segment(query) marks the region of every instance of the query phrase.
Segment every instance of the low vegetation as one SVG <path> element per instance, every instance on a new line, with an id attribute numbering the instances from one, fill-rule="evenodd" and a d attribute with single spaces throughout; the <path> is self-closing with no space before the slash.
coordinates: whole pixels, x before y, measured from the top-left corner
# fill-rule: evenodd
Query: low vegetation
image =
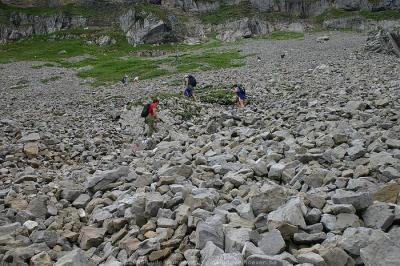
<path id="1" fill-rule="evenodd" d="M 326 20 L 344 17 L 356 16 L 360 16 L 367 19 L 379 20 L 394 19 L 400 19 L 400 12 L 399 10 L 395 10 L 373 11 L 366 10 L 356 11 L 350 11 L 335 9 L 329 9 L 324 12 L 320 15 L 315 18 L 315 20 L 318 24 L 322 24 Z"/>
<path id="2" fill-rule="evenodd" d="M 276 31 L 264 36 L 261 36 L 262 39 L 275 40 L 283 40 L 296 39 L 300 39 L 304 38 L 304 33 L 302 32 L 298 32 Z"/>
<path id="3" fill-rule="evenodd" d="M 0 63 L 29 60 L 50 62 L 42 65 L 33 66 L 33 68 L 39 68 L 56 64 L 62 66 L 80 69 L 78 76 L 85 78 L 96 78 L 94 85 L 100 85 L 110 82 L 119 81 L 125 74 L 137 76 L 144 79 L 184 72 L 190 72 L 241 66 L 243 57 L 238 50 L 217 50 L 213 49 L 221 46 L 222 42 L 216 41 L 194 45 L 178 44 L 144 45 L 133 46 L 128 43 L 122 33 L 91 29 L 87 30 L 80 28 L 60 32 L 46 36 L 36 36 L 16 42 L 0 46 Z M 108 46 L 100 46 L 90 43 L 98 37 L 105 34 L 116 39 L 118 43 Z M 136 53 L 141 51 L 165 51 L 166 55 L 153 58 L 136 56 Z M 70 60 L 81 56 L 85 56 L 84 60 Z"/>
<path id="4" fill-rule="evenodd" d="M 280 12 L 261 12 L 253 7 L 252 7 L 251 3 L 247 1 L 243 1 L 238 4 L 234 5 L 229 5 L 223 4 L 216 10 L 205 15 L 200 16 L 201 21 L 206 24 L 220 24 L 230 20 L 238 19 L 248 17 L 260 17 L 264 19 L 275 21 L 275 20 L 286 19 L 286 20 L 292 18 L 288 15 Z"/>
<path id="5" fill-rule="evenodd" d="M 44 84 L 47 84 L 54 81 L 60 80 L 62 78 L 59 76 L 52 76 L 54 77 L 45 78 L 47 79 L 43 79 L 40 81 Z"/>

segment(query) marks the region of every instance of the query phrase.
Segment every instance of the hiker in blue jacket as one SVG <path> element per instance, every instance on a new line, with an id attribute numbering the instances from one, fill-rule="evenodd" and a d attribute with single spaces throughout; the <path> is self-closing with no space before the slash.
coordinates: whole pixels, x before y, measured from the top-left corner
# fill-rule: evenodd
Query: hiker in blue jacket
<path id="1" fill-rule="evenodd" d="M 184 96 L 185 96 L 194 100 L 195 101 L 197 101 L 195 94 L 195 91 L 194 91 L 197 84 L 197 82 L 195 78 L 191 75 L 186 75 L 185 78 L 185 87 Z"/>
<path id="2" fill-rule="evenodd" d="M 245 101 L 247 98 L 245 89 L 240 85 L 239 84 L 235 84 L 231 89 L 232 92 L 236 94 L 236 105 L 241 108 L 245 107 Z"/>

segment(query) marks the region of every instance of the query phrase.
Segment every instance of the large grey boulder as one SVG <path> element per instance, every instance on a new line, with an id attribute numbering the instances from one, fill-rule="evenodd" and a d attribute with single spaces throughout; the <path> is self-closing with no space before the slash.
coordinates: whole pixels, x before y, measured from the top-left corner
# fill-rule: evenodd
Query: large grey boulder
<path id="1" fill-rule="evenodd" d="M 290 193 L 283 187 L 278 185 L 265 184 L 257 190 L 251 193 L 249 201 L 251 206 L 253 210 L 254 215 L 258 215 L 261 213 L 267 213 L 271 211 L 275 210 L 286 202 L 287 198 Z"/>
<path id="2" fill-rule="evenodd" d="M 295 233 L 293 238 L 295 243 L 300 244 L 305 244 L 320 243 L 324 241 L 327 237 L 325 233 L 323 232 L 319 232 L 321 233 L 315 233 L 311 234 L 305 233 Z"/>
<path id="3" fill-rule="evenodd" d="M 315 266 L 327 266 L 326 262 L 324 260 L 319 254 L 311 252 L 307 253 L 300 254 L 297 258 L 299 263 L 308 263 Z"/>
<path id="4" fill-rule="evenodd" d="M 372 234 L 375 230 L 374 229 L 362 227 L 357 227 L 359 228 L 347 228 L 343 233 L 343 234 L 338 243 L 338 246 L 343 249 L 349 253 L 353 255 L 358 256 L 360 255 L 360 249 L 368 245 L 369 241 L 370 243 L 370 238 Z"/>
<path id="5" fill-rule="evenodd" d="M 166 22 L 162 20 L 154 14 L 149 14 L 145 12 L 137 11 L 130 9 L 124 14 L 120 18 L 120 25 L 122 30 L 126 35 L 127 39 L 130 44 L 150 44 L 163 43 L 168 41 L 168 38 L 172 38 L 175 37 L 171 35 L 171 29 Z"/>
<path id="6" fill-rule="evenodd" d="M 67 253 L 63 256 L 58 259 L 54 266 L 94 266 L 97 264 L 89 258 L 81 249 L 76 249 Z"/>
<path id="7" fill-rule="evenodd" d="M 342 249 L 337 247 L 328 247 L 319 250 L 319 253 L 324 260 L 328 266 L 353 266 L 355 265 L 355 261 Z"/>
<path id="8" fill-rule="evenodd" d="M 245 259 L 246 258 L 252 255 L 265 255 L 263 251 L 258 247 L 256 246 L 251 242 L 246 242 L 243 247 L 242 251 L 242 255 Z"/>
<path id="9" fill-rule="evenodd" d="M 205 189 L 195 189 L 191 191 L 191 194 L 187 195 L 184 202 L 188 207 L 189 205 L 192 210 L 199 208 L 206 210 L 211 211 L 215 208 L 215 205 L 218 200 L 220 196 L 218 192 L 214 189 L 209 189 L 203 188 Z"/>
<path id="10" fill-rule="evenodd" d="M 45 220 L 46 218 L 47 213 L 47 209 L 48 197 L 43 195 L 39 195 L 31 200 L 28 205 L 27 208 L 28 211 L 36 218 L 42 219 Z"/>
<path id="11" fill-rule="evenodd" d="M 358 227 L 362 225 L 362 223 L 356 214 L 341 213 L 337 215 L 338 216 L 328 214 L 324 214 L 321 219 L 321 222 L 327 230 L 332 231 L 342 231 L 349 227 Z"/>
<path id="12" fill-rule="evenodd" d="M 83 250 L 87 250 L 91 248 L 92 247 L 96 247 L 101 244 L 103 240 L 106 233 L 106 229 L 102 228 L 97 228 L 89 226 L 87 226 L 82 228 L 79 236 L 79 240 L 80 246 Z"/>
<path id="13" fill-rule="evenodd" d="M 259 248 L 267 255 L 275 255 L 280 253 L 285 249 L 286 245 L 284 240 L 280 232 L 280 231 L 275 229 L 269 232 L 260 235 L 260 238 L 257 243 Z"/>
<path id="14" fill-rule="evenodd" d="M 378 202 L 379 203 L 375 203 L 367 208 L 362 215 L 363 220 L 366 227 L 369 227 L 377 229 L 387 230 L 392 224 L 395 218 L 395 216 L 394 211 L 395 207 L 386 203 L 382 203 Z"/>
<path id="15" fill-rule="evenodd" d="M 307 209 L 302 199 L 298 197 L 290 199 L 285 205 L 280 207 L 276 210 L 268 214 L 267 224 L 270 229 L 274 228 L 278 228 L 281 224 L 287 223 L 291 225 L 297 226 L 301 228 L 306 228 L 306 223 L 303 216 L 307 213 Z"/>
<path id="16" fill-rule="evenodd" d="M 223 254 L 224 252 L 221 248 L 217 247 L 213 242 L 209 241 L 208 241 L 200 252 L 202 261 L 204 262 L 208 260 L 209 258 Z"/>
<path id="17" fill-rule="evenodd" d="M 276 257 L 267 255 L 251 255 L 253 256 L 249 256 L 246 260 L 246 265 L 252 266 L 253 265 L 260 265 L 286 266 L 290 266 L 294 265 L 286 261 Z"/>
<path id="18" fill-rule="evenodd" d="M 378 31 L 373 31 L 369 33 L 366 43 L 365 48 L 368 51 L 380 53 L 392 54 L 400 57 L 400 43 L 399 38 L 400 34 L 399 30 L 389 31 L 382 29 Z"/>
<path id="19" fill-rule="evenodd" d="M 157 214 L 159 209 L 163 208 L 165 201 L 161 194 L 157 192 L 152 192 L 154 193 L 147 193 L 145 196 L 146 199 L 145 204 L 145 208 L 144 210 L 146 215 L 151 217 L 155 217 Z"/>
<path id="20" fill-rule="evenodd" d="M 196 230 L 196 248 L 199 249 L 203 249 L 208 241 L 210 241 L 218 247 L 222 249 L 224 249 L 224 234 L 222 226 L 222 224 L 218 225 L 219 224 L 210 224 L 203 222 L 201 222 L 197 225 Z"/>
<path id="21" fill-rule="evenodd" d="M 250 234 L 253 230 L 246 228 L 237 228 L 239 229 L 231 228 L 227 228 L 225 232 L 225 251 L 228 252 L 237 252 L 241 253 L 245 243 L 246 242 L 250 240 Z"/>
<path id="22" fill-rule="evenodd" d="M 124 166 L 119 168 L 111 170 L 103 171 L 99 171 L 93 175 L 87 178 L 86 183 L 85 185 L 87 189 L 93 192 L 100 191 L 107 189 L 107 186 L 112 183 L 116 181 L 120 178 L 124 176 L 127 176 L 129 172 L 129 167 Z"/>
<path id="23" fill-rule="evenodd" d="M 389 234 L 386 234 L 381 231 L 376 231 L 371 234 L 368 244 L 364 247 L 360 249 L 360 256 L 363 263 L 367 266 L 375 266 L 396 265 L 400 265 L 400 244 L 396 241 L 392 240 L 389 236 Z"/>
<path id="24" fill-rule="evenodd" d="M 340 189 L 338 189 L 332 197 L 332 199 L 333 203 L 338 204 L 352 204 L 357 210 L 364 209 L 372 205 L 373 201 L 372 195 L 368 192 L 358 192 L 348 191 Z"/>
<path id="25" fill-rule="evenodd" d="M 137 252 L 139 256 L 142 256 L 147 254 L 151 252 L 151 251 L 155 251 L 160 250 L 160 244 L 159 239 L 155 238 L 149 238 L 140 243 L 136 252 Z"/>
<path id="26" fill-rule="evenodd" d="M 243 259 L 240 253 L 224 253 L 222 254 L 213 256 L 203 263 L 202 265 L 207 266 L 244 266 Z"/>

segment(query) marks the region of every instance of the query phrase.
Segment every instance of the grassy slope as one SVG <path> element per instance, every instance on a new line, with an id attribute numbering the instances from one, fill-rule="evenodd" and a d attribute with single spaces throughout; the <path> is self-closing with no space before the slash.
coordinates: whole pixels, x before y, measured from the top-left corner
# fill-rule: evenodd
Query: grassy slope
<path id="1" fill-rule="evenodd" d="M 100 85 L 110 81 L 114 82 L 120 80 L 124 74 L 139 76 L 144 79 L 184 72 L 225 68 L 241 66 L 236 60 L 244 58 L 237 50 L 216 51 L 212 49 L 218 47 L 222 44 L 216 41 L 208 43 L 195 45 L 176 44 L 152 45 L 140 45 L 136 47 L 129 44 L 121 34 L 91 30 L 76 29 L 64 31 L 47 36 L 37 36 L 20 41 L 0 46 L 0 64 L 14 61 L 33 60 L 58 63 L 63 66 L 81 68 L 89 66 L 91 68 L 79 72 L 79 76 L 97 78 L 96 84 Z M 90 45 L 85 42 L 91 40 L 102 34 L 112 35 L 118 40 L 116 45 L 104 46 Z M 185 53 L 178 56 L 167 56 L 155 59 L 136 56 L 135 53 L 141 51 L 153 51 L 151 50 L 163 51 L 174 54 Z M 71 63 L 66 59 L 82 55 L 90 55 L 91 57 L 77 63 Z M 200 54 L 193 51 L 204 50 Z"/>
<path id="2" fill-rule="evenodd" d="M 258 16 L 268 20 L 291 19 L 288 15 L 278 12 L 261 12 L 252 7 L 250 2 L 245 1 L 235 5 L 221 5 L 219 9 L 208 14 L 202 15 L 199 17 L 203 24 L 220 24 L 227 21 L 234 19 L 249 17 L 253 17 Z"/>
<path id="3" fill-rule="evenodd" d="M 349 11 L 334 9 L 329 9 L 331 10 L 327 10 L 320 15 L 315 18 L 315 21 L 320 24 L 321 24 L 326 20 L 343 17 L 355 16 L 359 16 L 363 17 L 367 19 L 379 20 L 394 19 L 400 19 L 400 10 L 392 10 L 376 11 L 374 12 L 366 10 L 356 11 Z"/>

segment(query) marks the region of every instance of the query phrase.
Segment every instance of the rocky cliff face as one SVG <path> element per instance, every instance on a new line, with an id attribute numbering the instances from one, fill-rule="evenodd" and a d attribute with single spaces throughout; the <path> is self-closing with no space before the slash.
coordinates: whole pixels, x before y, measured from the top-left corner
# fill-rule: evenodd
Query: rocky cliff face
<path id="1" fill-rule="evenodd" d="M 69 16 L 63 13 L 58 13 L 42 16 L 38 16 L 30 15 L 23 13 L 13 13 L 9 19 L 9 23 L 0 26 L 0 43 L 12 40 L 17 40 L 21 38 L 33 35 L 42 35 L 52 33 L 66 28 L 77 27 L 86 25 L 87 19 L 81 16 Z"/>
<path id="2" fill-rule="evenodd" d="M 271 21 L 266 18 L 257 17 L 239 18 L 234 17 L 226 22 L 222 22 L 217 25 L 204 25 L 193 15 L 204 14 L 216 11 L 222 6 L 240 4 L 244 0 L 102 0 L 98 1 L 90 0 L 33 0 L 29 1 L 11 0 L 2 0 L 3 3 L 16 5 L 25 7 L 30 6 L 53 6 L 69 4 L 92 5 L 103 6 L 107 4 L 122 10 L 118 16 L 104 15 L 100 18 L 92 18 L 80 16 L 75 16 L 65 13 L 58 13 L 50 15 L 29 15 L 22 12 L 13 13 L 8 19 L 6 25 L 0 25 L 0 42 L 15 40 L 28 36 L 39 34 L 48 34 L 62 29 L 86 25 L 103 27 L 118 24 L 131 44 L 174 42 L 189 38 L 203 38 L 207 32 L 215 32 L 218 38 L 224 40 L 232 40 L 238 37 L 246 37 L 268 33 L 275 30 L 288 30 L 301 31 L 308 25 L 303 21 L 298 21 L 294 24 L 288 21 Z M 337 9 L 345 11 L 352 11 L 367 10 L 371 11 L 394 10 L 400 10 L 400 0 L 379 0 L 375 1 L 367 0 L 271 0 L 249 0 L 252 7 L 261 12 L 278 12 L 302 19 L 318 15 L 329 9 Z M 323 26 L 327 28 L 351 28 L 359 30 L 374 29 L 379 27 L 388 28 L 393 28 L 400 25 L 399 21 L 380 21 L 368 20 L 359 16 L 352 16 L 326 20 Z M 124 10 L 126 4 L 139 4 L 137 3 L 154 4 L 160 5 L 167 11 L 167 15 L 160 17 L 160 14 L 149 11 L 135 10 L 130 6 Z M 167 10 L 177 11 L 189 17 L 189 21 L 181 21 Z"/>

